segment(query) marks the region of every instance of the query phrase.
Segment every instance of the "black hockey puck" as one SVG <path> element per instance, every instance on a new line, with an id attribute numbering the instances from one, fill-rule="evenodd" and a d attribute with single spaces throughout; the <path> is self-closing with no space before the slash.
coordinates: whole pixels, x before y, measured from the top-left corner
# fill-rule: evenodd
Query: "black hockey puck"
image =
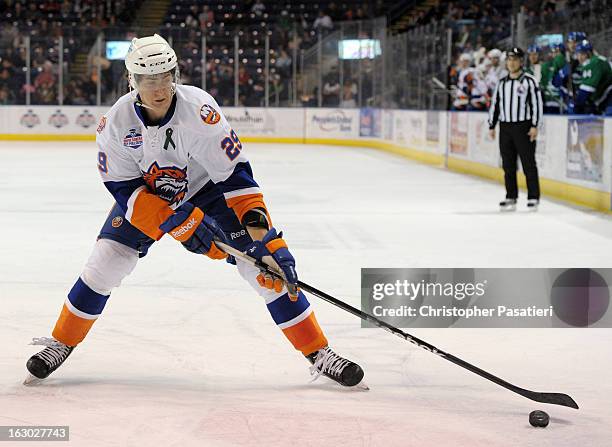
<path id="1" fill-rule="evenodd" d="M 546 412 L 539 410 L 535 410 L 537 411 L 532 411 L 529 415 L 529 421 L 532 426 L 537 427 L 544 427 L 548 426 L 549 422 L 549 416 Z"/>

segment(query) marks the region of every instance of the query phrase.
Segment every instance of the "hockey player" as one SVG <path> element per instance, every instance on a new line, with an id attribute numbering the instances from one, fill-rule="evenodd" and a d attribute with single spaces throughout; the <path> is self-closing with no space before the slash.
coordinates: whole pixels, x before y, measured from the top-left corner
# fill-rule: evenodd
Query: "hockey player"
<path id="1" fill-rule="evenodd" d="M 292 345 L 311 362 L 311 374 L 324 375 L 345 386 L 354 386 L 360 383 L 364 374 L 359 365 L 340 356 L 332 351 L 305 295 L 298 289 L 294 258 L 282 236 L 272 226 L 270 215 L 236 132 L 231 128 L 216 102 L 208 93 L 196 87 L 180 85 L 176 53 L 162 37 L 156 35 L 133 39 L 125 60 L 131 91 L 118 100 L 102 119 L 97 129 L 97 167 L 105 186 L 116 201 L 102 228 L 91 255 L 78 279 L 68 294 L 50 339 L 42 339 L 45 349 L 31 357 L 27 363 L 31 382 L 46 378 L 59 367 L 84 339 L 103 310 L 112 290 L 134 269 L 139 257 L 145 256 L 151 245 L 166 234 L 180 242 L 188 251 L 217 260 L 228 259 L 227 255 L 216 246 L 215 240 L 220 240 L 281 271 L 285 282 L 264 275 L 256 268 L 231 258 L 241 276 L 262 296 L 273 319 Z"/>
<path id="2" fill-rule="evenodd" d="M 544 99 L 544 113 L 555 114 L 559 114 L 563 112 L 564 106 L 559 89 L 552 83 L 555 73 L 563 67 L 564 56 L 560 54 L 562 48 L 564 54 L 564 48 L 563 44 L 554 44 L 549 47 L 551 53 L 547 55 L 548 60 L 546 60 L 542 63 L 541 72 L 540 86 Z"/>
<path id="3" fill-rule="evenodd" d="M 542 66 L 539 59 L 540 49 L 537 45 L 530 45 L 527 50 L 528 58 L 528 65 L 525 69 L 526 73 L 533 75 L 539 84 L 542 77 Z"/>
<path id="4" fill-rule="evenodd" d="M 491 49 L 487 54 L 488 59 L 491 61 L 491 65 L 488 70 L 485 76 L 485 82 L 487 86 L 489 94 L 490 96 L 492 94 L 497 84 L 501 78 L 505 77 L 508 73 L 501 62 L 502 58 L 502 52 L 498 49 Z"/>
<path id="5" fill-rule="evenodd" d="M 468 53 L 464 53 L 459 56 L 457 67 L 457 82 L 453 97 L 452 110 L 466 110 L 470 102 L 468 93 L 467 92 L 467 84 L 466 79 L 467 75 L 471 73 L 473 69 L 471 66 L 472 60 L 472 55 Z"/>
<path id="6" fill-rule="evenodd" d="M 581 81 L 580 86 L 577 92 L 573 111 L 580 114 L 591 113 L 600 113 L 605 111 L 608 107 L 612 106 L 612 70 L 609 62 L 603 57 L 593 54 L 593 49 L 591 44 L 588 40 L 584 40 L 576 45 L 576 51 L 577 57 L 580 63 Z"/>
<path id="7" fill-rule="evenodd" d="M 577 43 L 581 42 L 583 40 L 587 39 L 587 33 L 575 31 L 573 32 L 569 32 L 566 42 L 568 51 L 567 54 L 569 77 L 568 81 L 570 90 L 572 94 L 572 98 L 575 98 L 581 82 L 581 73 L 579 65 L 580 65 L 575 51 Z"/>

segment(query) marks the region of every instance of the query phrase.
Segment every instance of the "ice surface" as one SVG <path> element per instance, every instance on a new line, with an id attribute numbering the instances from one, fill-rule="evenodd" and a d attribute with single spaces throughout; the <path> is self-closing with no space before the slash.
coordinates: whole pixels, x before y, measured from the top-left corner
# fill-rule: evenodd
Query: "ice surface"
<path id="1" fill-rule="evenodd" d="M 0 143 L 0 341 L 0 425 L 70 425 L 72 446 L 289 446 L 585 446 L 612 446 L 612 384 L 610 380 L 612 330 L 571 330 L 419 329 L 412 333 L 524 388 L 569 393 L 582 407 L 578 410 L 537 404 L 516 395 L 381 330 L 360 328 L 358 319 L 312 297 L 318 317 L 334 349 L 363 365 L 370 392 L 349 392 L 323 379 L 310 384 L 307 365 L 274 325 L 263 303 L 229 265 L 193 256 L 171 240 L 161 240 L 115 293 L 89 336 L 62 368 L 39 387 L 24 388 L 25 360 L 39 348 L 26 345 L 33 336 L 48 336 L 65 297 L 80 271 L 113 200 L 98 179 L 94 143 Z M 497 203 L 504 195 L 500 185 L 430 167 L 368 149 L 247 144 L 248 153 L 277 227 L 282 229 L 295 256 L 302 279 L 359 307 L 360 267 L 609 267 L 612 250 L 612 223 L 609 217 L 543 200 L 538 214 L 526 213 L 524 195 L 517 214 L 498 214 Z M 534 429 L 528 425 L 528 412 L 541 408 L 552 416 L 548 429 Z"/>

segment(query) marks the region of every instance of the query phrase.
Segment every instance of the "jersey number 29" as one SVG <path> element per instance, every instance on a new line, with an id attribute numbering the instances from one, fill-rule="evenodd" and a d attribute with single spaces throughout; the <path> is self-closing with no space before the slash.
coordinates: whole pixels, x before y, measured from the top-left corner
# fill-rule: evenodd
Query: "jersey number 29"
<path id="1" fill-rule="evenodd" d="M 238 156 L 242 148 L 242 145 L 236 133 L 232 129 L 229 136 L 224 138 L 221 142 L 221 149 L 224 150 L 228 158 L 232 161 Z"/>

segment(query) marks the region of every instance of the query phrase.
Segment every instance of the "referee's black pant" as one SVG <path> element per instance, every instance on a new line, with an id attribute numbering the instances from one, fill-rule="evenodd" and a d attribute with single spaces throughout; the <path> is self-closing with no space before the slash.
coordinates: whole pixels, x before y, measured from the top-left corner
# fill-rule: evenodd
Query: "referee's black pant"
<path id="1" fill-rule="evenodd" d="M 520 156 L 521 162 L 526 179 L 528 194 L 528 199 L 540 199 L 540 194 L 538 174 L 535 157 L 536 141 L 531 142 L 527 131 L 533 126 L 530 121 L 523 121 L 514 123 L 500 122 L 500 148 L 503 168 L 505 175 L 506 198 L 513 199 L 518 198 L 517 172 L 517 156 Z"/>

